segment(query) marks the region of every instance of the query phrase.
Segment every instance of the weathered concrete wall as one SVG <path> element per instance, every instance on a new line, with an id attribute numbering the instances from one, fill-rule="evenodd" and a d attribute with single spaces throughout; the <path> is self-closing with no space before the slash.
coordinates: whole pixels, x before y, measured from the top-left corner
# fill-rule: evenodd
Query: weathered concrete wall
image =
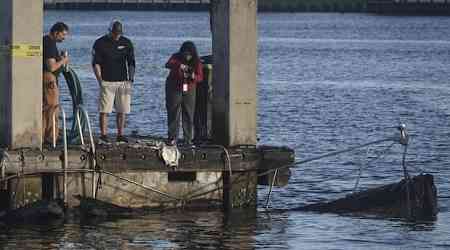
<path id="1" fill-rule="evenodd" d="M 41 132 L 42 128 L 42 116 L 41 112 L 42 102 L 42 55 L 43 0 L 0 0 L 1 19 L 0 30 L 0 42 L 2 46 L 0 60 L 0 133 L 0 144 L 11 148 L 30 147 L 40 148 L 42 143 Z"/>
<path id="2" fill-rule="evenodd" d="M 169 179 L 169 172 L 137 171 L 127 171 L 116 175 L 145 186 L 184 200 L 184 202 L 157 193 L 110 175 L 102 174 L 99 181 L 99 173 L 95 175 L 94 183 L 102 183 L 97 192 L 97 199 L 122 207 L 137 208 L 149 207 L 154 208 L 171 208 L 183 205 L 194 207 L 221 207 L 222 205 L 226 208 L 255 208 L 257 203 L 257 179 L 256 172 L 233 173 L 233 177 L 229 179 L 232 185 L 224 184 L 223 172 L 196 172 L 195 180 L 175 181 Z M 8 207 L 16 209 L 41 200 L 46 196 L 55 199 L 63 199 L 63 174 L 53 174 L 53 179 L 50 183 L 54 187 L 47 190 L 48 194 L 43 189 L 45 185 L 42 176 L 9 180 L 8 189 L 10 203 Z M 80 205 L 78 197 L 92 197 L 92 183 L 93 177 L 92 173 L 69 173 L 67 181 L 68 206 L 72 208 Z M 225 185 L 226 190 L 222 190 Z"/>
<path id="3" fill-rule="evenodd" d="M 250 145 L 256 145 L 257 115 L 257 88 L 256 84 L 257 68 L 257 0 L 216 0 L 212 2 L 213 28 L 214 80 L 214 99 L 213 132 L 216 142 L 227 146 L 231 146 L 243 144 Z"/>
<path id="4" fill-rule="evenodd" d="M 170 182 L 168 178 L 168 173 L 160 172 L 129 172 L 127 173 L 121 173 L 120 176 L 137 182 L 146 186 L 151 187 L 178 198 L 187 198 L 193 195 L 209 191 L 213 192 L 197 198 L 212 200 L 221 200 L 221 190 L 211 191 L 222 185 L 220 181 L 221 172 L 209 172 L 197 173 L 196 179 L 192 181 L 174 181 Z M 142 188 L 134 184 L 123 181 L 111 176 L 104 175 L 104 183 L 102 188 L 96 196 L 100 199 L 120 206 L 129 207 L 140 207 L 144 206 L 153 207 L 172 207 L 182 204 L 175 200 Z"/>

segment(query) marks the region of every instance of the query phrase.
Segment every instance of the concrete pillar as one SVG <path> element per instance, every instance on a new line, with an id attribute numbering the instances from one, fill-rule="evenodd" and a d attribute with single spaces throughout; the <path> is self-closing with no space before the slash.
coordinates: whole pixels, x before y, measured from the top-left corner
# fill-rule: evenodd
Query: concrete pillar
<path id="1" fill-rule="evenodd" d="M 42 63 L 43 8 L 43 0 L 0 0 L 0 57 L 0 146 L 14 148 L 27 147 L 40 148 L 42 143 Z"/>
<path id="2" fill-rule="evenodd" d="M 212 16 L 214 71 L 213 75 L 214 95 L 213 128 L 213 134 L 215 142 L 224 146 L 247 145 L 256 145 L 257 113 L 257 42 L 257 0 L 211 0 L 212 6 L 211 12 Z"/>

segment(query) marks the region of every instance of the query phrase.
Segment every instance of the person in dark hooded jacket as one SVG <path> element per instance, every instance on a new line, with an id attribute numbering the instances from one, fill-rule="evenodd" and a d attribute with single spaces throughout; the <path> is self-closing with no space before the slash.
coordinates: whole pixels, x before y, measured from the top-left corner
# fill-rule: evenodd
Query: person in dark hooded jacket
<path id="1" fill-rule="evenodd" d="M 168 139 L 170 144 L 174 145 L 177 142 L 180 123 L 180 117 L 182 120 L 183 133 L 185 143 L 192 144 L 193 137 L 194 117 L 196 93 L 196 85 L 203 80 L 203 67 L 200 61 L 195 44 L 191 41 L 187 41 L 182 44 L 180 49 L 177 53 L 173 54 L 165 65 L 170 71 L 166 81 L 166 104 L 168 119 Z"/>

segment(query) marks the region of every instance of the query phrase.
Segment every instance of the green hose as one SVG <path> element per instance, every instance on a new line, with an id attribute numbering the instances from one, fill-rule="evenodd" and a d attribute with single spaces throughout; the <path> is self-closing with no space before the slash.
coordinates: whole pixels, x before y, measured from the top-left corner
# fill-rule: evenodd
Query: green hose
<path id="1" fill-rule="evenodd" d="M 72 124 L 70 132 L 68 134 L 68 140 L 69 144 L 79 144 L 81 141 L 81 136 L 79 132 L 77 123 L 76 114 L 79 106 L 84 104 L 83 103 L 82 87 L 78 77 L 74 70 L 70 67 L 66 67 L 62 72 L 66 82 L 69 89 L 72 100 L 72 105 L 73 117 Z M 80 118 L 81 128 L 84 132 L 87 126 L 86 122 L 86 118 L 81 113 Z"/>

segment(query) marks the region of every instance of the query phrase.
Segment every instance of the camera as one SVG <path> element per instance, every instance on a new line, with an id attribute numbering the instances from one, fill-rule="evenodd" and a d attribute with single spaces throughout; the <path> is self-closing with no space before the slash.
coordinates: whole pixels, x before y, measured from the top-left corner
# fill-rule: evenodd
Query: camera
<path id="1" fill-rule="evenodd" d="M 192 67 L 188 66 L 183 70 L 183 73 L 184 79 L 189 80 L 193 80 L 192 76 L 194 71 Z"/>

